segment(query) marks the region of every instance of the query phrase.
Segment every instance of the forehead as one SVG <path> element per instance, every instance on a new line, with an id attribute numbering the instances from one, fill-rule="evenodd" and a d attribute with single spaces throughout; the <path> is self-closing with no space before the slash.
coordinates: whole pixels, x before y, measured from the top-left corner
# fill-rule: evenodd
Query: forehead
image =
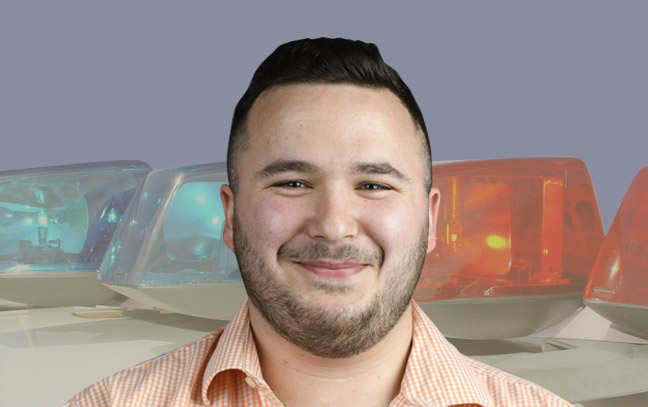
<path id="1" fill-rule="evenodd" d="M 403 160 L 413 160 L 412 154 L 420 155 L 423 136 L 408 111 L 398 97 L 388 90 L 363 87 L 347 84 L 295 84 L 274 87 L 262 93 L 252 106 L 246 124 L 247 151 L 240 157 L 248 163 L 241 168 L 278 158 L 305 159 L 300 154 L 323 160 L 329 152 L 338 164 L 350 150 L 369 159 L 383 158 L 396 150 Z"/>
<path id="2" fill-rule="evenodd" d="M 416 124 L 400 99 L 388 89 L 366 87 L 350 84 L 290 84 L 275 86 L 268 89 L 261 94 L 254 103 L 248 115 L 248 125 L 258 124 L 262 121 L 282 119 L 287 120 L 297 119 L 304 115 L 318 116 L 319 115 L 336 116 L 341 119 L 352 114 L 359 120 L 365 115 L 377 113 L 385 124 L 390 121 L 416 128 Z"/>

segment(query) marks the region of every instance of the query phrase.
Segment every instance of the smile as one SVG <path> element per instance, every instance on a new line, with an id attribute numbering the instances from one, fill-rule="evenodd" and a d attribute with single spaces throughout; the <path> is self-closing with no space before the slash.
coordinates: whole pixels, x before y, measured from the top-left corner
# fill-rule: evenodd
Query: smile
<path id="1" fill-rule="evenodd" d="M 299 262 L 294 262 L 310 272 L 320 277 L 326 278 L 345 279 L 357 274 L 366 268 L 367 264 L 352 262 L 342 262 L 320 261 L 311 261 Z"/>

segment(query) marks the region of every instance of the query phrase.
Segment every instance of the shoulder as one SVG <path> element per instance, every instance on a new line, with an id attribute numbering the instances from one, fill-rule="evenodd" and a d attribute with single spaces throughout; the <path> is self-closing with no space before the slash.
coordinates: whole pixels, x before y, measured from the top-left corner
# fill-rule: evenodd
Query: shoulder
<path id="1" fill-rule="evenodd" d="M 533 383 L 468 357 L 465 357 L 467 363 L 473 370 L 479 380 L 483 383 L 494 402 L 494 406 L 526 406 L 573 407 L 573 405 L 545 389 Z"/>
<path id="2" fill-rule="evenodd" d="M 190 398 L 197 393 L 200 398 L 200 386 L 203 372 L 216 345 L 224 329 L 220 329 L 179 348 L 116 373 L 84 389 L 67 402 L 63 407 L 93 407 L 139 405 L 154 393 L 159 393 L 160 388 L 164 388 L 164 397 L 166 401 L 156 395 L 156 404 L 149 405 L 164 405 L 177 397 Z M 152 392 L 155 388 L 159 392 Z M 131 404 L 136 400 L 138 404 Z"/>

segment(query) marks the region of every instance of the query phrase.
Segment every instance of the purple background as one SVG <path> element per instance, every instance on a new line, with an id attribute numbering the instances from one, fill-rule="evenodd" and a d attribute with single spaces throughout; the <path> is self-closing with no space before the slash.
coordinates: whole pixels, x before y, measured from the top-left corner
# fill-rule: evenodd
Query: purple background
<path id="1" fill-rule="evenodd" d="M 243 93 L 255 68 L 279 43 L 302 37 L 341 36 L 377 42 L 387 62 L 398 70 L 417 96 L 431 133 L 434 160 L 543 156 L 578 156 L 589 165 L 607 230 L 636 171 L 648 164 L 646 149 L 648 130 L 648 1 L 565 1 L 413 2 L 406 6 L 369 1 L 345 2 L 336 0 L 304 5 L 296 1 L 253 2 L 242 1 L 226 5 L 204 1 L 56 1 L 2 1 L 0 12 L 0 170 L 118 159 L 139 159 L 160 168 L 224 161 L 227 136 L 234 104 Z"/>

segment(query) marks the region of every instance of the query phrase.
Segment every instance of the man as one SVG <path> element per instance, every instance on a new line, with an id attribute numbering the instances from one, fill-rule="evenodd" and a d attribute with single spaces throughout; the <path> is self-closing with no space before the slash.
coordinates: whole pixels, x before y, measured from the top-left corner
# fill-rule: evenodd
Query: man
<path id="1" fill-rule="evenodd" d="M 567 402 L 536 386 L 461 355 L 442 336 L 411 299 L 426 254 L 434 248 L 439 191 L 432 187 L 430 147 L 424 120 L 412 94 L 396 72 L 384 63 L 375 45 L 340 39 L 315 39 L 283 44 L 261 64 L 235 110 L 228 149 L 228 173 L 231 185 L 222 187 L 221 194 L 226 216 L 224 241 L 236 252 L 249 300 L 226 328 L 172 352 L 112 376 L 85 390 L 67 404 L 71 406 L 313 406 L 385 407 L 394 406 L 570 406 Z"/>

